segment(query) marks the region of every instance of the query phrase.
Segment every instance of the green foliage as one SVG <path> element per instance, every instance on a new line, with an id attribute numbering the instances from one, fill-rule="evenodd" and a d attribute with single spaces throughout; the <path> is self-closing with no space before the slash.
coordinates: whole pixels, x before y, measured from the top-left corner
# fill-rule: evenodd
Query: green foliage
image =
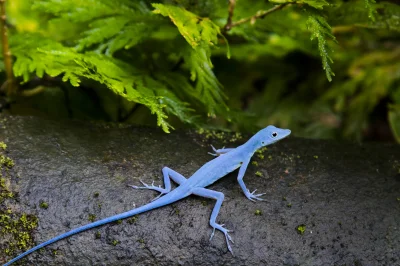
<path id="1" fill-rule="evenodd" d="M 369 4 L 374 2 L 372 1 L 357 1 L 353 2 L 342 3 L 329 11 L 329 16 L 331 25 L 349 26 L 356 27 L 376 29 L 386 29 L 392 31 L 400 31 L 400 17 L 398 16 L 400 13 L 400 6 L 392 3 L 383 1 L 378 4 Z"/>
<path id="2" fill-rule="evenodd" d="M 399 56 L 400 6 L 392 1 L 359 0 L 353 1 L 302 0 L 236 1 L 232 18 L 233 27 L 225 27 L 228 20 L 229 1 L 209 0 L 204 1 L 184 0 L 144 1 L 122 0 L 90 0 L 82 2 L 77 0 L 13 0 L 12 6 L 8 0 L 9 23 L 13 25 L 10 34 L 10 43 L 14 61 L 14 73 L 28 90 L 38 83 L 55 93 L 58 87 L 62 94 L 58 99 L 67 98 L 65 102 L 71 101 L 70 109 L 86 106 L 98 106 L 97 118 L 104 114 L 106 120 L 123 121 L 139 124 L 151 124 L 155 121 L 166 132 L 175 127 L 185 126 L 252 131 L 268 124 L 291 128 L 298 136 L 361 139 L 372 130 L 375 113 L 383 112 L 385 123 L 391 127 L 394 136 L 399 140 L 400 73 Z M 46 99 L 47 95 L 37 99 Z"/>
<path id="3" fill-rule="evenodd" d="M 372 28 L 381 28 L 388 29 L 390 30 L 399 32 L 400 30 L 400 7 L 398 4 L 394 4 L 387 2 L 381 2 L 378 6 L 377 4 L 376 10 L 379 11 L 376 15 L 376 19 L 372 24 L 371 22 L 369 26 Z"/>
<path id="4" fill-rule="evenodd" d="M 389 122 L 397 142 L 400 143 L 400 104 L 397 104 L 399 105 L 391 106 L 388 115 Z"/>
<path id="5" fill-rule="evenodd" d="M 216 115 L 214 109 L 219 109 L 226 106 L 223 99 L 224 96 L 221 90 L 222 86 L 217 79 L 212 70 L 212 64 L 209 55 L 206 50 L 207 49 L 199 48 L 195 50 L 191 49 L 185 56 L 185 60 L 188 65 L 190 65 L 191 71 L 191 81 L 197 81 L 196 86 L 196 90 L 198 90 L 199 95 L 202 102 L 210 107 L 208 110 L 209 114 L 213 116 Z"/>
<path id="6" fill-rule="evenodd" d="M 94 48 L 99 52 L 111 55 L 118 50 L 131 48 L 141 41 L 145 39 L 160 26 L 161 21 L 151 14 L 150 8 L 140 4 L 129 1 L 120 1 L 116 2 L 100 0 L 92 0 L 82 3 L 76 0 L 66 1 L 49 0 L 47 1 L 36 1 L 33 6 L 37 10 L 57 16 L 55 20 L 61 21 L 67 24 L 71 22 L 87 25 L 89 29 L 82 32 L 83 38 L 77 39 L 77 50 L 82 51 L 88 48 Z"/>
<path id="7" fill-rule="evenodd" d="M 211 53 L 211 47 L 218 44 L 218 35 L 221 35 L 220 27 L 207 18 L 202 18 L 180 7 L 158 4 L 152 4 L 155 8 L 154 13 L 169 17 L 176 26 L 181 34 L 193 49 L 186 48 L 184 54 L 185 62 L 190 66 L 191 80 L 196 81 L 196 89 L 200 96 L 201 101 L 208 106 L 209 115 L 215 116 L 215 109 L 221 109 L 221 105 L 226 108 L 223 98 L 222 86 L 217 79 L 212 70 Z"/>
<path id="8" fill-rule="evenodd" d="M 384 98 L 392 94 L 394 102 L 400 102 L 394 94 L 398 94 L 397 86 L 396 82 L 400 80 L 400 49 L 396 49 L 392 51 L 384 51 L 374 52 L 359 57 L 352 62 L 348 71 L 351 79 L 340 84 L 340 86 L 335 85 L 323 96 L 322 100 L 333 101 L 334 105 L 335 111 L 339 113 L 346 113 L 347 118 L 343 121 L 346 126 L 344 132 L 345 137 L 356 136 L 359 140 L 361 137 L 361 133 L 367 122 L 368 115 L 372 112 L 375 106 Z"/>
<path id="9" fill-rule="evenodd" d="M 335 41 L 335 36 L 331 32 L 331 27 L 323 17 L 318 15 L 310 15 L 307 21 L 308 28 L 311 32 L 311 40 L 317 39 L 318 43 L 318 47 L 322 60 L 323 68 L 329 81 L 332 81 L 332 76 L 335 76 L 329 64 L 334 62 L 328 53 L 328 47 L 326 39 L 329 38 Z"/>
<path id="10" fill-rule="evenodd" d="M 324 6 L 329 6 L 329 4 L 327 1 L 323 0 L 270 0 L 270 2 L 277 3 L 289 3 L 302 4 L 306 4 L 314 8 L 319 9 L 323 9 Z M 368 0 L 366 0 L 367 3 Z"/>
<path id="11" fill-rule="evenodd" d="M 188 110 L 183 103 L 175 102 L 177 98 L 161 84 L 144 75 L 141 75 L 139 71 L 119 60 L 110 58 L 104 55 L 91 52 L 79 53 L 73 48 L 65 47 L 58 43 L 44 38 L 40 36 L 20 35 L 16 35 L 11 41 L 24 45 L 14 45 L 13 52 L 17 59 L 14 65 L 14 72 L 17 77 L 21 75 L 26 83 L 30 77 L 30 73 L 35 73 L 38 77 L 42 77 L 46 73 L 53 78 L 62 74 L 62 81 L 68 81 L 74 86 L 79 86 L 83 77 L 93 80 L 105 85 L 117 94 L 130 101 L 142 104 L 148 107 L 151 111 L 157 115 L 158 125 L 162 127 L 164 131 L 168 132 L 170 126 L 166 121 L 167 116 L 163 111 L 164 106 L 174 114 L 181 115 L 184 119 L 189 120 L 186 113 Z M 154 83 L 151 90 L 147 86 L 150 81 Z M 167 95 L 162 94 L 167 91 Z M 23 41 L 18 38 L 24 38 Z M 162 99 L 164 95 L 166 99 Z"/>
<path id="12" fill-rule="evenodd" d="M 73 44 L 69 41 L 62 43 L 37 35 L 16 34 L 13 38 L 13 53 L 16 58 L 14 68 L 16 77 L 22 76 L 24 82 L 30 81 L 33 73 L 42 78 L 45 73 L 52 77 L 62 76 L 62 81 L 68 81 L 74 86 L 79 86 L 83 77 L 105 85 L 114 92 L 129 101 L 145 105 L 157 116 L 158 124 L 168 133 L 170 127 L 165 112 L 175 115 L 182 121 L 188 123 L 194 123 L 194 117 L 190 114 L 194 111 L 173 92 L 175 88 L 165 86 L 161 81 L 170 80 L 169 85 L 177 85 L 169 76 L 173 74 L 166 71 L 161 75 L 159 69 L 152 74 L 144 69 L 136 69 L 133 65 L 112 57 L 114 53 L 120 50 L 128 50 L 149 38 L 156 40 L 174 39 L 178 37 L 176 33 L 164 34 L 166 30 L 172 33 L 171 26 L 155 14 L 159 13 L 164 16 L 170 17 L 190 46 L 183 45 L 179 55 L 185 59 L 185 64 L 189 67 L 191 80 L 195 82 L 194 86 L 187 82 L 181 83 L 180 87 L 185 93 L 179 93 L 184 97 L 191 97 L 203 104 L 209 115 L 215 116 L 216 112 L 226 114 L 227 110 L 221 85 L 212 71 L 211 54 L 211 48 L 218 44 L 218 35 L 222 36 L 219 27 L 208 18 L 202 18 L 180 7 L 168 5 L 154 4 L 155 10 L 143 3 L 133 3 L 129 1 L 121 1 L 117 4 L 111 1 L 101 0 L 88 1 L 82 4 L 78 1 L 64 1 L 50 0 L 46 1 L 35 1 L 34 6 L 35 10 L 53 15 L 51 22 L 70 24 L 89 29 L 82 31 L 82 37 L 75 38 Z M 151 76 L 158 76 L 161 80 L 156 80 Z"/>
<path id="13" fill-rule="evenodd" d="M 373 6 L 376 2 L 375 0 L 365 0 L 365 7 L 368 11 L 368 17 L 373 21 L 375 21 L 375 17 L 376 11 Z"/>
<path id="14" fill-rule="evenodd" d="M 208 47 L 211 45 L 216 45 L 218 41 L 217 36 L 220 32 L 219 27 L 208 18 L 203 18 L 199 17 L 192 13 L 180 7 L 173 6 L 160 4 L 152 4 L 155 9 L 153 12 L 170 18 L 172 22 L 176 25 L 178 29 L 181 34 L 191 46 L 195 49 L 199 46 L 202 47 Z"/>

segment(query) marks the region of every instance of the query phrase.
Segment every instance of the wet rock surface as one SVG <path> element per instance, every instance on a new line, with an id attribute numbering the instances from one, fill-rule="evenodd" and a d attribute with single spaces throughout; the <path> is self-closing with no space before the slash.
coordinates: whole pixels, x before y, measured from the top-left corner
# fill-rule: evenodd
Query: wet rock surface
<path id="1" fill-rule="evenodd" d="M 136 217 L 96 228 L 62 240 L 28 256 L 22 261 L 21 265 L 400 265 L 400 147 L 393 144 L 360 144 L 318 140 L 309 140 L 290 137 L 255 155 L 243 179 L 249 189 L 264 192 L 264 202 L 251 202 L 244 197 L 236 180 L 237 172 L 232 173 L 208 188 L 225 193 L 225 199 L 217 220 L 232 231 L 234 257 L 228 252 L 223 235 L 219 231 L 210 242 L 211 229 L 208 222 L 215 201 L 193 196 L 168 206 L 142 214 Z M 11 209 L 15 213 L 25 213 L 38 217 L 38 227 L 31 232 L 33 240 L 37 244 L 77 227 L 148 203 L 156 196 L 155 192 L 144 190 L 134 190 L 126 185 L 138 185 L 140 179 L 148 183 L 163 184 L 161 170 L 165 165 L 188 177 L 213 157 L 206 153 L 212 150 L 208 145 L 234 147 L 243 143 L 246 138 L 230 143 L 229 138 L 215 139 L 191 132 L 176 132 L 166 134 L 157 129 L 143 128 L 69 121 L 58 122 L 37 118 L 0 116 L 0 140 L 7 144 L 6 154 L 16 165 L 6 175 L 8 187 L 15 195 L 14 199 L 3 202 L 1 208 Z M 0 263 L 9 259 L 4 250 L 0 250 Z M 0 241 L 3 248 L 8 243 Z"/>

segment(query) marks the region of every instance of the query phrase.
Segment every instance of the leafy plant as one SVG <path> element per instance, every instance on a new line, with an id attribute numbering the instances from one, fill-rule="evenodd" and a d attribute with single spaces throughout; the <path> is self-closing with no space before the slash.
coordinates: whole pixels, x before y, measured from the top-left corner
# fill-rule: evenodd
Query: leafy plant
<path id="1" fill-rule="evenodd" d="M 175 127 L 185 124 L 192 127 L 246 130 L 251 130 L 270 124 L 289 127 L 300 136 L 363 139 L 372 133 L 376 114 L 390 125 L 393 135 L 399 140 L 399 64 L 398 39 L 400 28 L 400 6 L 391 2 L 370 0 L 344 1 L 307 0 L 231 1 L 208 0 L 204 1 L 182 0 L 176 1 L 90 0 L 82 2 L 77 0 L 14 0 L 8 1 L 9 21 L 13 26 L 10 33 L 10 48 L 14 61 L 13 68 L 15 76 L 21 83 L 19 90 L 20 96 L 39 85 L 43 90 L 33 100 L 40 102 L 49 91 L 63 95 L 70 109 L 78 109 L 94 100 L 106 115 L 103 119 L 145 124 L 152 123 L 150 113 L 154 114 L 158 125 L 166 132 Z M 15 100 L 26 106 L 31 102 L 17 95 Z"/>
<path id="2" fill-rule="evenodd" d="M 310 31 L 312 32 L 311 39 L 312 40 L 316 38 L 318 41 L 318 48 L 320 52 L 320 55 L 322 59 L 323 68 L 329 81 L 332 81 L 332 77 L 334 74 L 329 64 L 333 62 L 332 58 L 328 55 L 327 40 L 325 39 L 329 38 L 333 40 L 336 40 L 331 31 L 331 27 L 322 16 L 316 15 L 310 15 L 307 21 L 307 25 Z"/>

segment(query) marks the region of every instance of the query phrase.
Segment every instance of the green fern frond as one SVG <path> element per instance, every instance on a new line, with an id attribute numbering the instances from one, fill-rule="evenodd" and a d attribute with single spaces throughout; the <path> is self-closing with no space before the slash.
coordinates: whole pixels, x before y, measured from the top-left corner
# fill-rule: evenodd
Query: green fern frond
<path id="1" fill-rule="evenodd" d="M 101 43 L 113 37 L 117 34 L 122 31 L 124 27 L 130 20 L 129 18 L 121 16 L 115 16 L 96 21 L 90 24 L 91 29 L 83 33 L 85 37 L 79 40 L 77 48 L 79 50 L 83 50 L 87 47 L 89 47 L 95 44 Z"/>
<path id="2" fill-rule="evenodd" d="M 55 19 L 62 19 L 67 22 L 84 23 L 88 24 L 89 29 L 83 32 L 83 38 L 77 40 L 77 50 L 82 51 L 88 49 L 94 49 L 101 53 L 105 53 L 111 55 L 118 50 L 123 49 L 128 49 L 150 36 L 155 29 L 160 26 L 160 19 L 153 15 L 150 10 L 145 4 L 128 1 L 92 0 L 86 1 L 82 3 L 76 0 L 67 1 L 47 0 L 34 3 L 34 8 L 43 12 L 49 13 L 57 17 Z"/>
<path id="3" fill-rule="evenodd" d="M 301 3 L 302 2 L 308 5 L 317 9 L 323 9 L 324 6 L 329 6 L 330 4 L 325 0 L 305 0 L 301 1 L 297 1 L 297 3 Z"/>
<path id="4" fill-rule="evenodd" d="M 85 22 L 90 21 L 97 18 L 105 17 L 118 14 L 113 6 L 112 8 L 111 1 L 108 5 L 102 1 L 92 0 L 83 1 L 75 0 L 68 1 L 50 0 L 44 1 L 35 1 L 32 7 L 36 10 L 43 12 L 74 22 Z"/>
<path id="5" fill-rule="evenodd" d="M 197 82 L 195 87 L 199 94 L 201 101 L 208 107 L 208 111 L 210 116 L 214 116 L 217 109 L 228 109 L 224 102 L 224 98 L 225 96 L 222 91 L 222 86 L 219 82 L 212 70 L 212 65 L 209 54 L 206 49 L 197 48 L 196 50 L 192 49 L 187 49 L 186 53 L 184 54 L 185 58 L 185 62 L 190 66 L 191 70 L 191 80 Z"/>
<path id="6" fill-rule="evenodd" d="M 117 1 L 103 0 L 85 0 L 87 1 L 73 0 L 64 1 L 56 0 L 41 0 L 33 2 L 33 7 L 35 10 L 50 14 L 57 17 L 69 20 L 73 22 L 87 22 L 96 19 L 105 18 L 109 16 L 116 16 L 137 17 L 150 12 L 150 9 L 144 4 L 140 2 L 121 0 Z"/>
<path id="7" fill-rule="evenodd" d="M 165 110 L 181 119 L 181 121 L 187 123 L 191 124 L 195 122 L 195 116 L 192 115 L 195 109 L 190 108 L 188 103 L 182 101 L 170 90 L 166 86 L 160 82 L 150 78 L 146 77 L 145 80 L 146 85 L 152 88 L 156 95 L 160 97 L 160 103 L 165 105 Z"/>
<path id="8" fill-rule="evenodd" d="M 202 103 L 202 100 L 198 91 L 195 89 L 193 85 L 187 77 L 178 73 L 169 71 L 164 71 L 160 72 L 154 72 L 153 75 L 155 79 L 161 82 L 170 88 L 175 94 L 181 98 L 186 99 L 192 103 L 196 105 L 196 103 Z"/>
<path id="9" fill-rule="evenodd" d="M 269 2 L 284 4 L 285 3 L 306 4 L 314 8 L 319 9 L 323 9 L 324 6 L 329 6 L 330 4 L 325 0 L 269 0 Z"/>
<path id="10" fill-rule="evenodd" d="M 375 16 L 377 12 L 376 11 L 373 5 L 377 3 L 376 2 L 375 0 L 364 0 L 365 2 L 365 7 L 368 11 L 368 17 L 373 21 L 375 21 Z"/>
<path id="11" fill-rule="evenodd" d="M 190 67 L 191 80 L 196 82 L 196 88 L 203 103 L 207 106 L 208 112 L 210 116 L 215 116 L 217 109 L 227 109 L 224 99 L 224 95 L 222 91 L 222 86 L 217 79 L 212 71 L 211 54 L 211 47 L 218 44 L 218 37 L 221 33 L 219 27 L 208 18 L 202 18 L 180 7 L 160 4 L 153 4 L 154 13 L 169 17 L 176 26 L 191 48 L 183 50 L 183 54 L 186 64 Z"/>
<path id="12" fill-rule="evenodd" d="M 218 35 L 221 34 L 219 26 L 214 23 L 208 18 L 202 18 L 182 8 L 175 6 L 159 4 L 152 4 L 155 9 L 153 12 L 157 14 L 161 14 L 163 16 L 169 17 L 176 26 L 181 34 L 191 46 L 195 49 L 199 46 L 206 47 L 217 45 L 218 41 Z"/>
<path id="13" fill-rule="evenodd" d="M 178 100 L 169 94 L 167 95 L 170 99 L 168 103 L 164 103 L 162 93 L 156 93 L 146 85 L 149 81 L 149 77 L 142 75 L 131 66 L 123 62 L 94 52 L 78 53 L 75 49 L 63 46 L 59 43 L 44 38 L 40 36 L 15 35 L 12 39 L 14 49 L 13 53 L 16 58 L 14 66 L 14 72 L 17 77 L 22 76 L 25 82 L 29 80 L 31 75 L 34 73 L 39 77 L 43 77 L 44 73 L 54 77 L 61 75 L 64 82 L 68 81 L 74 86 L 79 86 L 82 78 L 90 79 L 105 85 L 115 93 L 130 101 L 142 104 L 148 107 L 152 113 L 157 115 L 157 124 L 167 133 L 171 127 L 166 120 L 167 116 L 163 110 L 168 104 L 169 110 L 177 116 L 181 115 L 189 110 L 180 107 L 179 112 L 174 112 L 174 108 L 170 106 L 173 101 L 177 104 Z"/>
<path id="14" fill-rule="evenodd" d="M 91 29 L 83 33 L 85 37 L 79 40 L 78 43 L 77 49 L 81 51 L 94 46 L 94 45 L 98 45 L 96 51 L 110 56 L 117 51 L 121 49 L 129 49 L 150 36 L 150 35 L 159 25 L 157 22 L 153 23 L 148 20 L 145 22 L 138 22 L 134 21 L 130 18 L 124 17 L 112 17 L 98 20 L 90 25 Z"/>
<path id="15" fill-rule="evenodd" d="M 328 53 L 329 47 L 327 43 L 327 37 L 336 42 L 336 38 L 331 31 L 331 27 L 322 16 L 314 14 L 309 16 L 306 24 L 308 28 L 311 33 L 311 40 L 317 39 L 318 43 L 318 47 L 322 61 L 323 69 L 325 70 L 328 81 L 332 81 L 332 76 L 335 76 L 329 64 L 334 62 Z"/>

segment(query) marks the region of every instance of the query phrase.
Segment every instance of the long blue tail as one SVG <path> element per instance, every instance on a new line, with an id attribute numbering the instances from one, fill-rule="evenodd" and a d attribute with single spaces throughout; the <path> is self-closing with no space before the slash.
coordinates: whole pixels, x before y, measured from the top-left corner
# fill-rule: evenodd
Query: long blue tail
<path id="1" fill-rule="evenodd" d="M 89 229 L 106 224 L 112 222 L 130 217 L 134 215 L 138 214 L 157 208 L 170 204 L 179 200 L 186 196 L 179 196 L 172 192 L 172 193 L 168 194 L 150 203 L 145 205 L 126 212 L 109 217 L 86 225 L 82 226 L 60 235 L 38 245 L 30 249 L 16 257 L 11 260 L 2 266 L 8 266 L 29 254 L 37 250 L 60 240 Z"/>

